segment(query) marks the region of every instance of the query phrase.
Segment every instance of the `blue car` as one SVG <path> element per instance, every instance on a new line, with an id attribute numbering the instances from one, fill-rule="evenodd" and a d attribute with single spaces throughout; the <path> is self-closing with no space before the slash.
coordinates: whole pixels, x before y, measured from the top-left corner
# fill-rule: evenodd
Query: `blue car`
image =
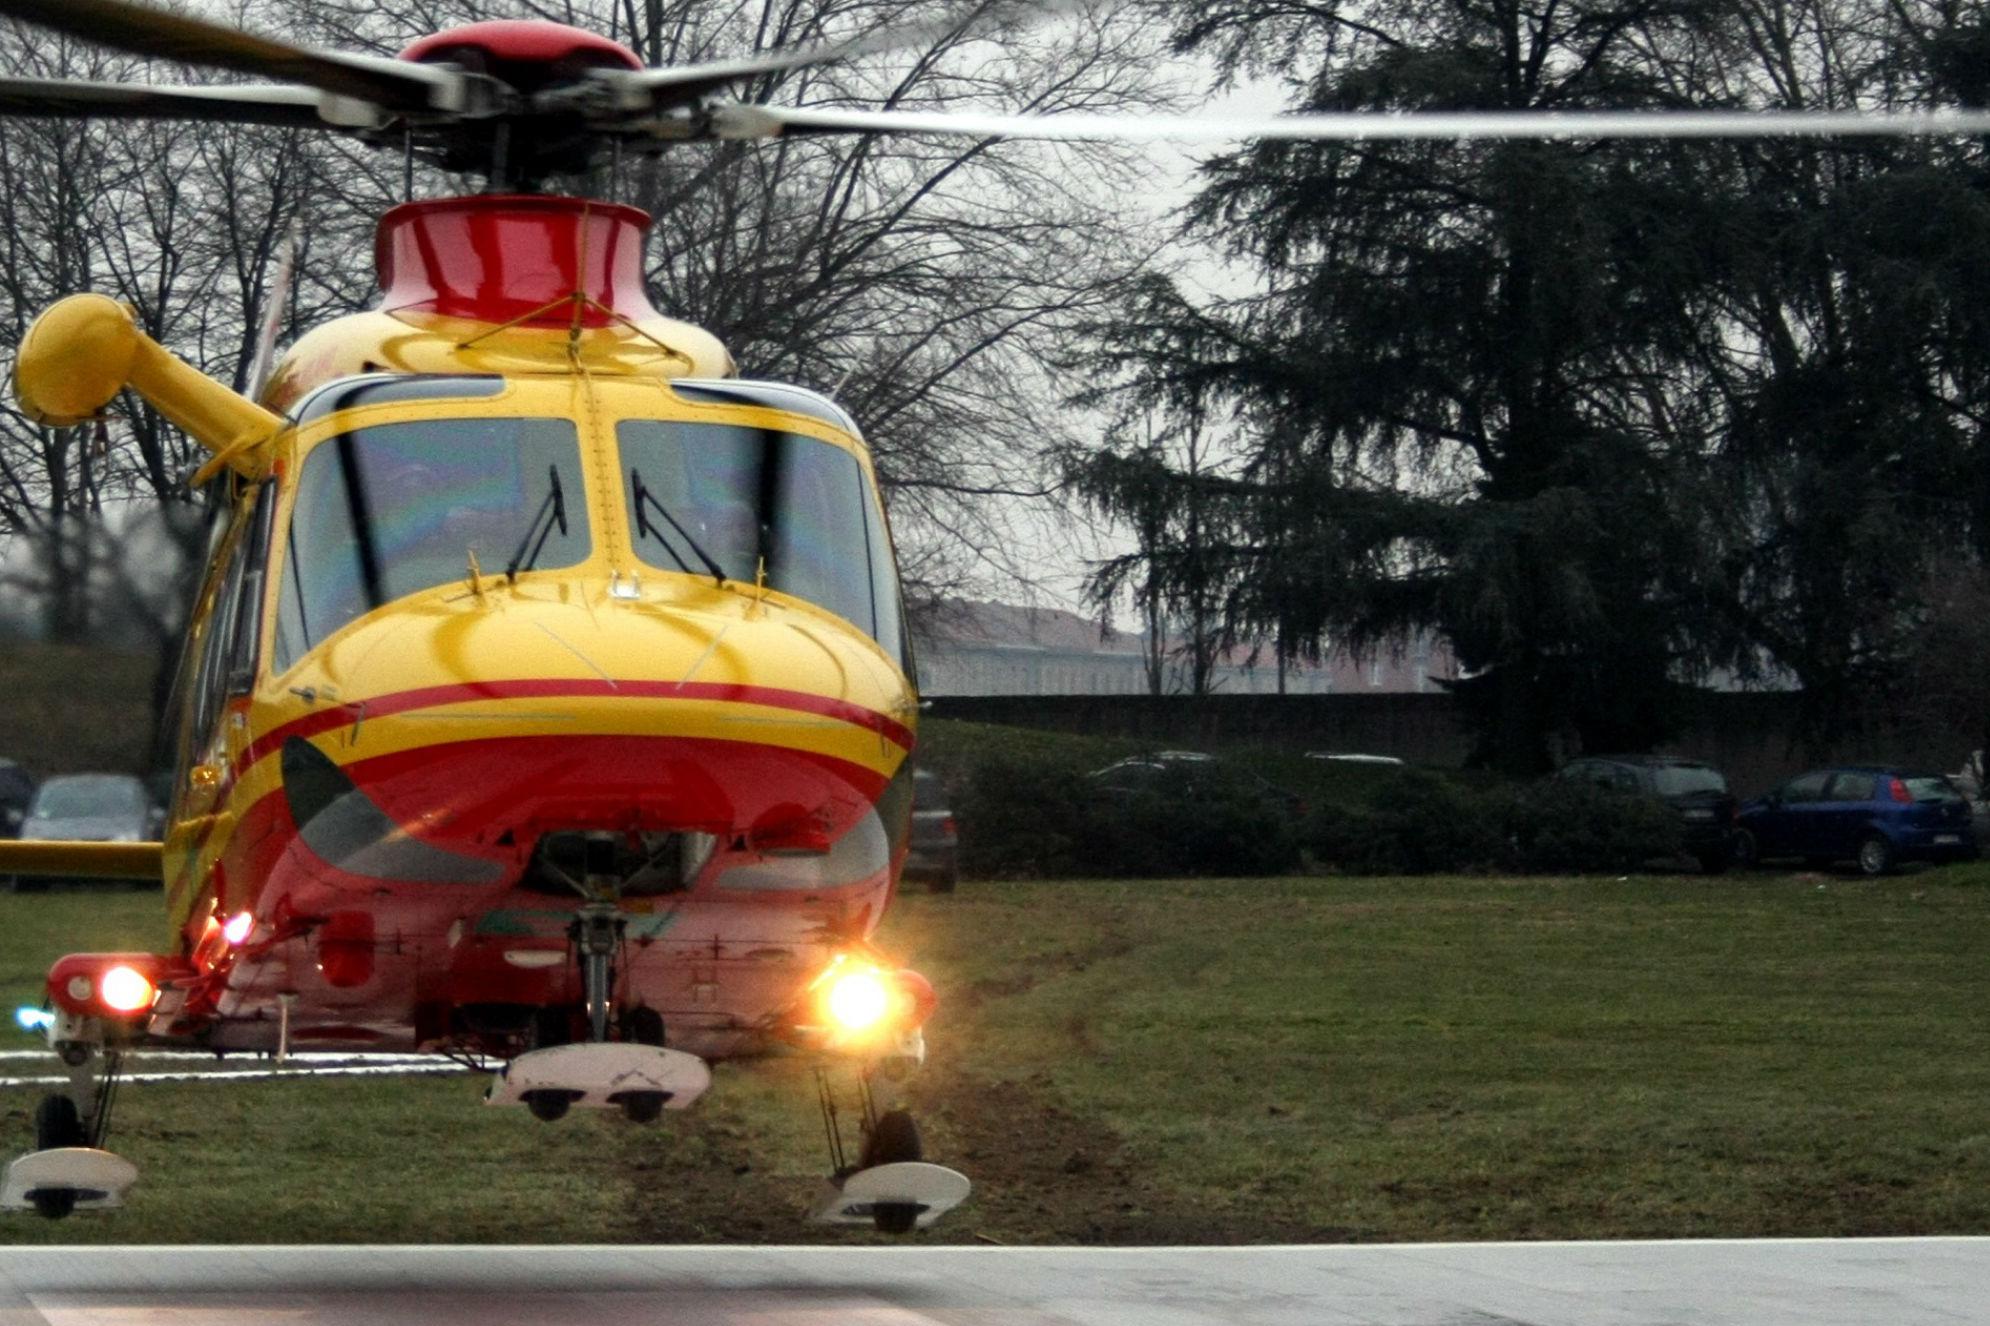
<path id="1" fill-rule="evenodd" d="M 1969 804 L 1943 775 L 1892 767 L 1860 766 L 1809 771 L 1791 779 L 1765 796 L 1744 804 L 1738 815 L 1735 848 L 1736 861 L 1748 863 L 1777 858 L 1801 858 L 1815 865 L 1850 859 L 1866 876 L 1879 876 L 1906 860 L 1949 861 L 1975 859 L 1978 853 Z"/>

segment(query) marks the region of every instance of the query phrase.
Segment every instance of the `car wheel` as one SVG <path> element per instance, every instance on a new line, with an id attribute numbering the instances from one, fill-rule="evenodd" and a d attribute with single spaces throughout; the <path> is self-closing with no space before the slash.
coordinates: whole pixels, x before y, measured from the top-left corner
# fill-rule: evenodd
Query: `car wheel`
<path id="1" fill-rule="evenodd" d="M 1889 841 L 1881 835 L 1874 834 L 1864 839 L 1859 845 L 1856 860 L 1861 873 L 1871 878 L 1886 874 L 1894 865 L 1894 851 Z"/>
<path id="2" fill-rule="evenodd" d="M 1745 829 L 1737 829 L 1732 836 L 1730 858 L 1733 864 L 1744 867 L 1752 867 L 1760 864 L 1759 843 L 1752 831 Z"/>
<path id="3" fill-rule="evenodd" d="M 959 877 L 957 865 L 953 865 L 928 878 L 927 886 L 930 893 L 951 893 L 955 891 Z"/>
<path id="4" fill-rule="evenodd" d="M 1724 873 L 1729 867 L 1731 858 L 1729 848 L 1717 847 L 1700 851 L 1696 856 L 1703 874 L 1716 875 Z"/>

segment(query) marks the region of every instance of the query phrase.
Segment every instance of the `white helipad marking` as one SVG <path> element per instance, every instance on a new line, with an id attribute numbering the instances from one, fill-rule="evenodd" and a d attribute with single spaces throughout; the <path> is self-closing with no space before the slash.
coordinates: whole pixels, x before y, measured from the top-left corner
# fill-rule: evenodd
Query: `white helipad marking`
<path id="1" fill-rule="evenodd" d="M 438 1056 L 409 1053 L 395 1053 L 318 1051 L 314 1052 L 290 1052 L 289 1061 L 309 1063 L 434 1063 Z M 241 1051 L 226 1056 L 210 1051 L 184 1050 L 140 1050 L 127 1053 L 126 1062 L 185 1061 L 224 1063 L 229 1058 L 240 1060 L 268 1057 L 255 1052 Z M 47 1060 L 54 1055 L 49 1049 L 0 1050 L 0 1061 L 27 1060 Z"/>
<path id="2" fill-rule="evenodd" d="M 307 1320 L 315 1326 L 532 1326 L 583 1321 L 592 1326 L 1161 1326 L 1945 1326 L 1982 1322 L 1990 1294 L 1990 1238 L 1172 1248 L 823 1247 L 224 1247 L 0 1248 L 0 1319 L 8 1326 L 137 1326 Z"/>
<path id="3" fill-rule="evenodd" d="M 457 1063 L 406 1064 L 284 1067 L 279 1068 L 190 1070 L 177 1072 L 120 1072 L 118 1080 L 121 1085 L 130 1083 L 273 1079 L 280 1078 L 298 1079 L 347 1076 L 464 1074 L 470 1071 Z M 72 1079 L 66 1074 L 0 1078 L 0 1088 L 30 1086 L 68 1085 Z"/>

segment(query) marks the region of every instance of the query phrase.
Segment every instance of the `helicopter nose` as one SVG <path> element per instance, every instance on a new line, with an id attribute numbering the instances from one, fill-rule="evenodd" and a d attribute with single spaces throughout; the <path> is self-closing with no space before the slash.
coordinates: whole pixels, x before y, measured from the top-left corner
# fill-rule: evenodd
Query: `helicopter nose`
<path id="1" fill-rule="evenodd" d="M 913 738 L 894 714 L 909 708 L 909 690 L 868 641 L 815 614 L 760 612 L 728 590 L 708 610 L 665 605 L 561 602 L 497 595 L 482 608 L 468 595 L 348 636 L 323 659 L 326 683 L 340 701 L 296 747 L 283 746 L 286 795 L 306 843 L 329 862 L 363 862 L 363 875 L 472 882 L 486 876 L 488 854 L 518 853 L 545 831 L 692 831 L 798 843 L 837 839 L 868 811 L 906 756 Z"/>

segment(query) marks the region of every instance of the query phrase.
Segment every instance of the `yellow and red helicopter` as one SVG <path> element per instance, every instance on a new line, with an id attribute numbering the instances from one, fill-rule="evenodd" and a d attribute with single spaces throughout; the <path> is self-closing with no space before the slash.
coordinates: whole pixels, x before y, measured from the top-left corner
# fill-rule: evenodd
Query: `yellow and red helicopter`
<path id="1" fill-rule="evenodd" d="M 118 0 L 0 0 L 0 15 L 125 50 L 284 82 L 149 87 L 0 78 L 0 112 L 19 115 L 187 118 L 316 127 L 424 154 L 490 180 L 490 192 L 396 206 L 378 222 L 379 307 L 312 330 L 288 350 L 253 401 L 179 362 L 110 298 L 76 294 L 44 312 L 22 342 L 13 378 L 24 411 L 52 427 L 86 422 L 131 387 L 212 454 L 193 482 L 223 484 L 226 513 L 186 639 L 178 771 L 161 843 L 0 842 L 0 871 L 162 879 L 171 932 L 160 953 L 74 953 L 49 971 L 47 1037 L 74 1080 L 39 1105 L 35 1148 L 9 1167 L 0 1204 L 52 1216 L 119 1203 L 137 1173 L 104 1148 L 120 1055 L 153 1046 L 283 1054 L 294 1048 L 414 1051 L 496 1065 L 488 1098 L 552 1120 L 574 1107 L 618 1109 L 640 1122 L 692 1104 L 709 1084 L 708 1062 L 785 1045 L 858 1070 L 863 1140 L 851 1164 L 830 1113 L 832 1176 L 816 1216 L 902 1232 L 929 1223 L 968 1195 L 966 1178 L 924 1161 L 915 1124 L 903 1109 L 880 1110 L 871 1083 L 919 1064 L 934 990 L 869 945 L 904 858 L 917 704 L 891 536 L 858 424 L 815 391 L 742 378 L 717 338 L 652 309 L 641 278 L 647 216 L 631 207 L 536 191 L 610 144 L 642 152 L 694 141 L 823 132 L 1211 139 L 1987 131 L 1990 116 L 1472 114 L 1137 120 L 799 109 L 721 101 L 722 90 L 754 75 L 878 50 L 881 39 L 650 69 L 621 44 L 541 20 L 488 22 L 430 35 L 390 60 L 307 49 Z M 953 11 L 901 38 L 986 17 Z"/>

